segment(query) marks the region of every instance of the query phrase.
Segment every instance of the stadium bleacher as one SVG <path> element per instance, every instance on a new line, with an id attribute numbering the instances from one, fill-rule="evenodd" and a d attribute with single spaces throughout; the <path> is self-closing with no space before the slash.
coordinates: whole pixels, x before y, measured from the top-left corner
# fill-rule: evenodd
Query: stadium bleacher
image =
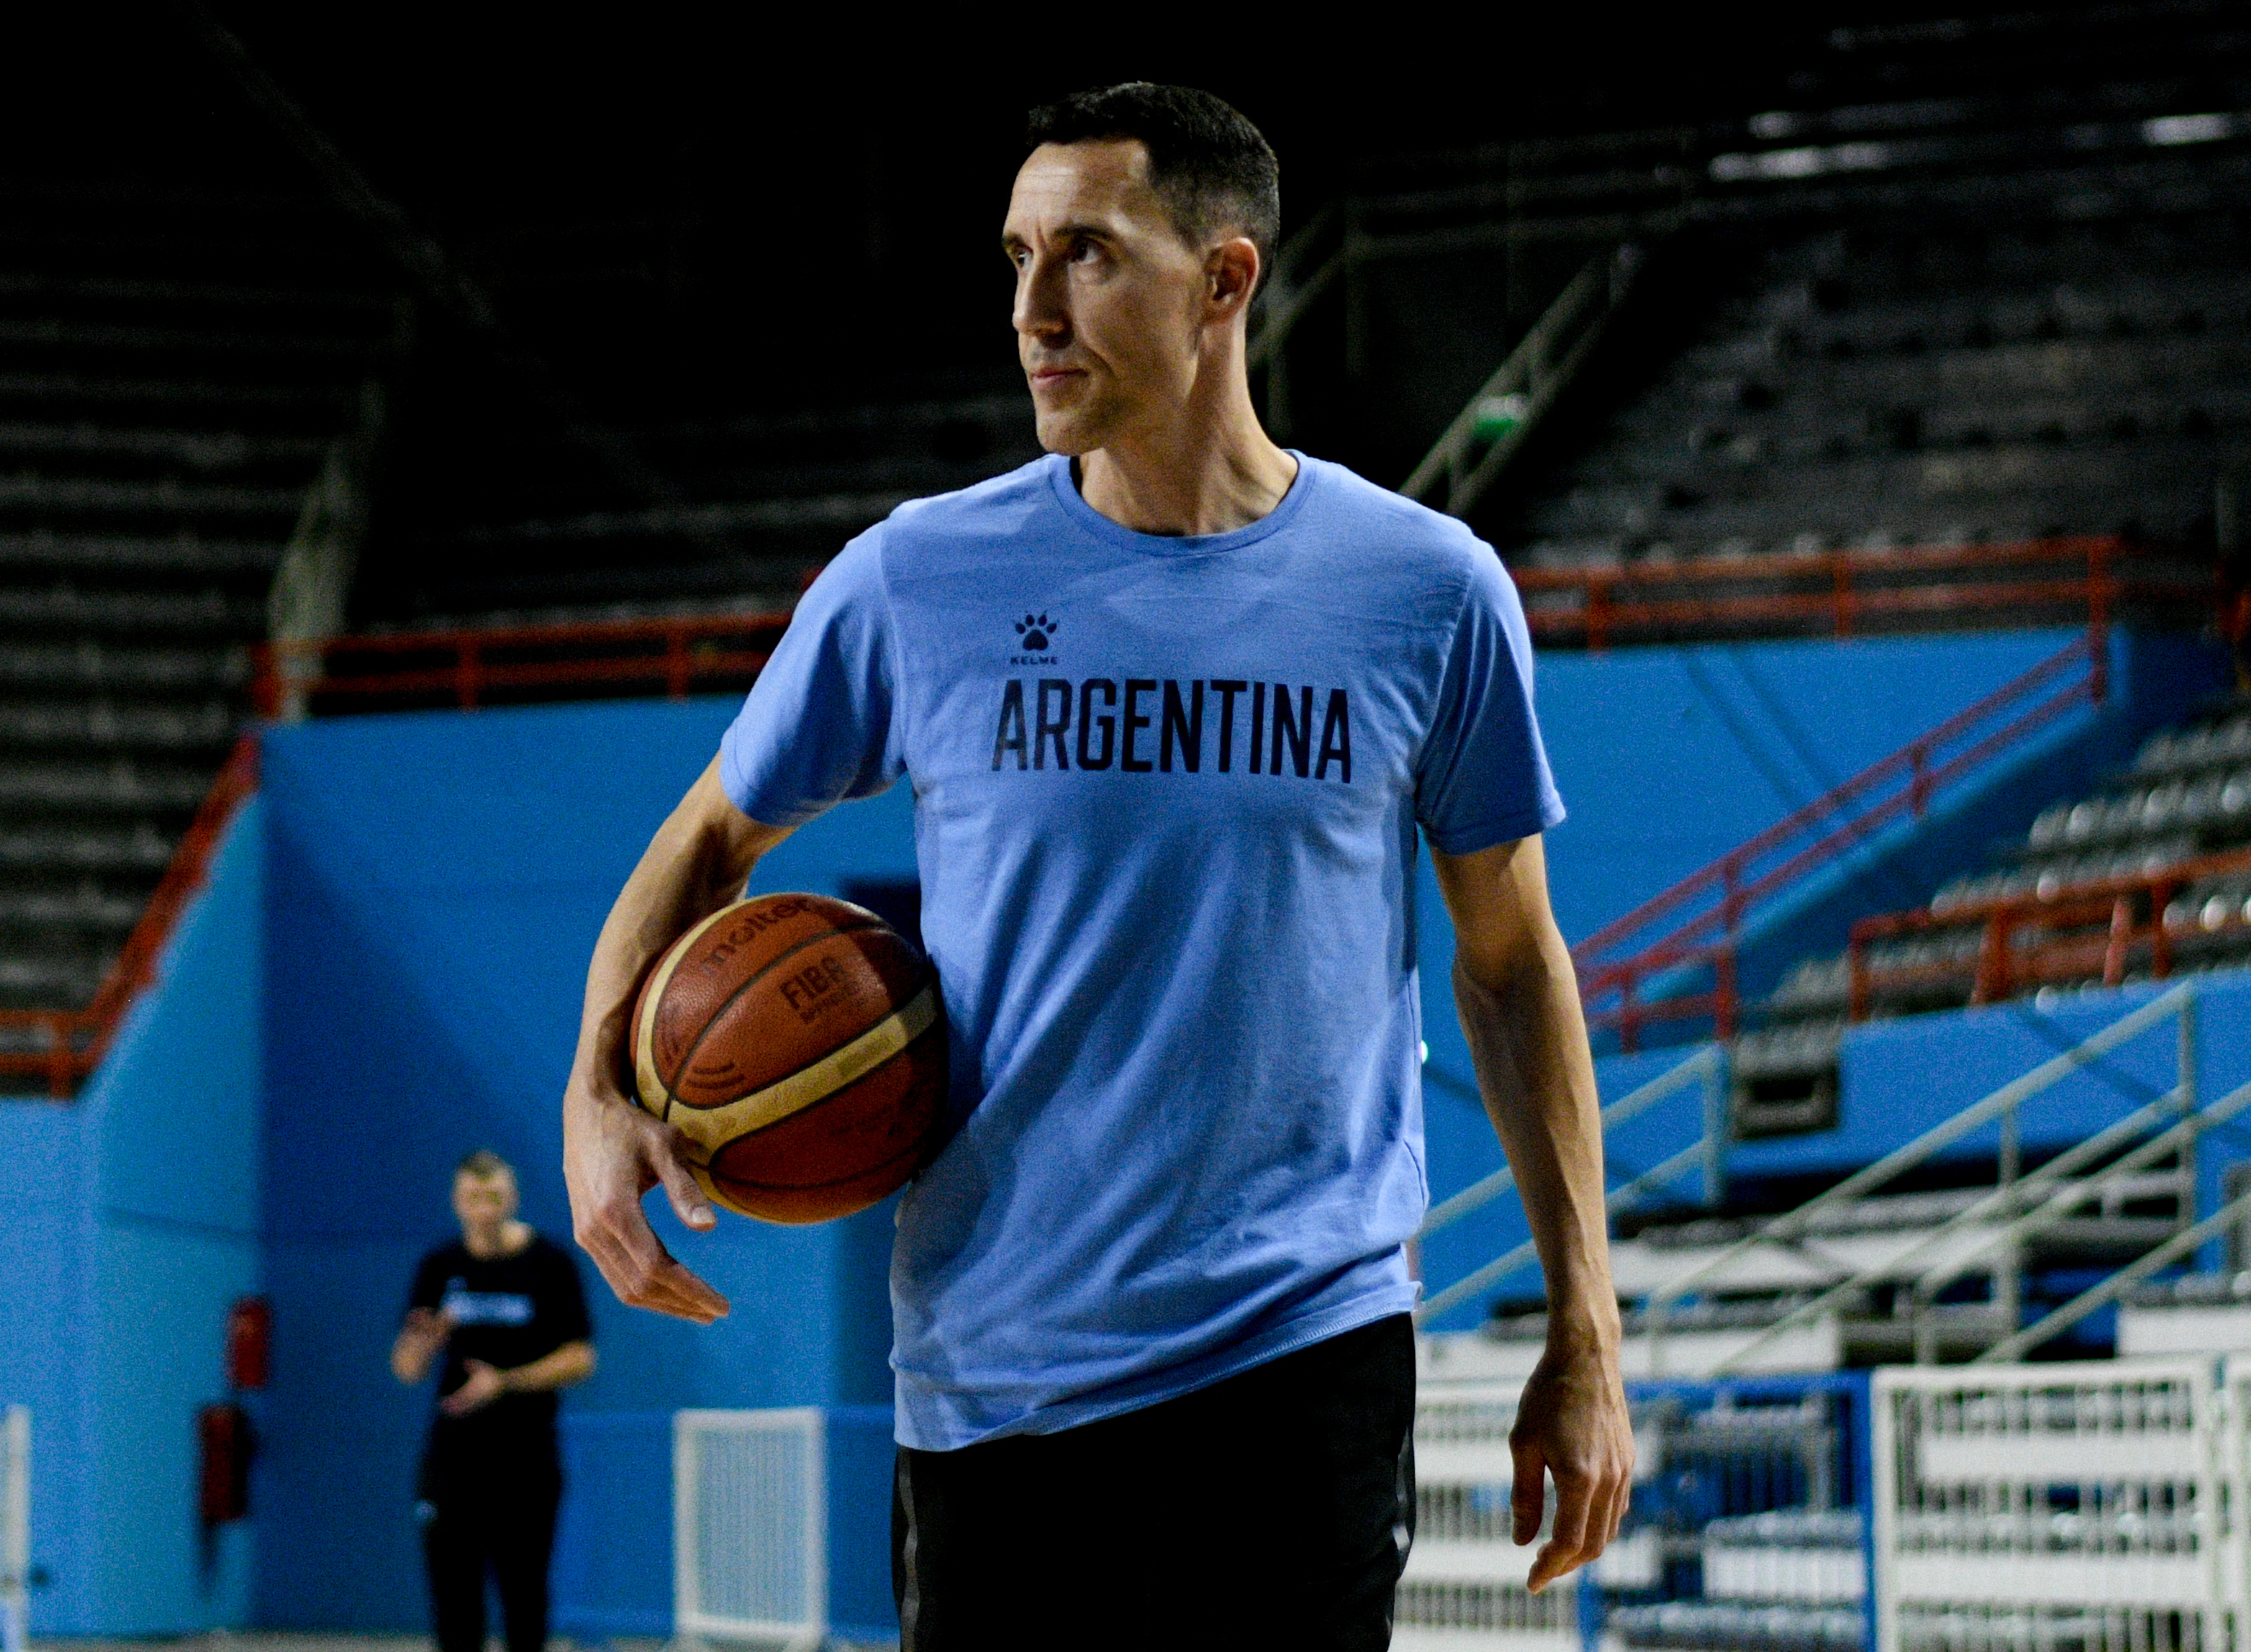
<path id="1" fill-rule="evenodd" d="M 249 711 L 250 647 L 268 634 L 268 588 L 331 446 L 357 423 L 363 385 L 382 372 L 396 322 L 388 295 L 336 266 L 294 203 L 175 197 L 92 202 L 67 196 L 14 204 L 10 232 L 0 244 L 0 337 L 9 358 L 0 382 L 0 1007 L 79 1010 L 94 996 Z M 38 1028 L 0 1026 L 0 1048 L 37 1048 L 46 1037 Z"/>
<path id="2" fill-rule="evenodd" d="M 2242 386 L 2251 354 L 2251 280 L 2240 272 L 2244 231 L 2224 216 L 2171 220 L 1831 231 L 1768 252 L 1751 292 L 1734 300 L 1645 394 L 1617 413 L 1599 441 L 1522 514 L 1514 556 L 1538 568 L 1784 551 L 2021 541 L 2072 533 L 2116 533 L 2178 543 L 2209 529 L 2217 477 L 2251 454 L 2251 404 Z"/>
<path id="3" fill-rule="evenodd" d="M 615 620 L 786 607 L 839 545 L 907 499 L 952 490 L 1019 465 L 1039 453 L 1021 378 L 1012 375 L 984 388 L 880 404 L 682 424 L 628 432 L 634 449 L 683 489 L 681 501 L 440 530 L 409 551 L 410 573 L 384 578 L 369 601 L 363 626 L 371 632 Z"/>
<path id="4" fill-rule="evenodd" d="M 1738 1084 L 1830 1086 L 1845 1027 L 1868 1016 L 1950 1008 L 2026 993 L 2043 994 L 2241 964 L 2251 953 L 2251 867 L 2236 867 L 2227 853 L 2251 842 L 2251 715 L 2238 703 L 2151 736 L 2117 785 L 2096 796 L 2061 799 L 2045 807 L 2002 868 L 1952 878 L 1920 909 L 1918 931 L 1870 941 L 1853 955 L 1804 958 L 1783 978 L 1763 1007 L 1770 1025 L 1745 1033 L 1735 1046 Z M 2012 910 L 2023 916 L 1997 935 L 1985 913 Z M 2111 944 L 2121 922 L 2134 926 L 2124 945 Z M 2072 899 L 2082 890 L 2095 896 L 2093 908 Z"/>

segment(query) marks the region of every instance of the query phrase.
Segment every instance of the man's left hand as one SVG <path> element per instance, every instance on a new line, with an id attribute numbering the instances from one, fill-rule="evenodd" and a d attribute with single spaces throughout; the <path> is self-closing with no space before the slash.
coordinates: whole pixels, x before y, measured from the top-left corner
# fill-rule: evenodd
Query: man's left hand
<path id="1" fill-rule="evenodd" d="M 1615 1356 L 1594 1348 L 1560 1351 L 1552 1342 L 1523 1390 L 1510 1441 L 1514 1462 L 1513 1533 L 1516 1544 L 1529 1544 L 1537 1535 L 1542 1520 L 1545 1476 L 1555 1481 L 1556 1503 L 1551 1534 L 1534 1559 L 1527 1586 L 1536 1593 L 1549 1582 L 1599 1556 L 1618 1531 L 1630 1499 L 1635 1455 L 1632 1428 Z"/>
<path id="2" fill-rule="evenodd" d="M 480 1410 L 508 1390 L 504 1373 L 487 1362 L 472 1359 L 465 1362 L 466 1378 L 462 1384 L 440 1401 L 440 1409 L 449 1416 L 461 1417 Z"/>

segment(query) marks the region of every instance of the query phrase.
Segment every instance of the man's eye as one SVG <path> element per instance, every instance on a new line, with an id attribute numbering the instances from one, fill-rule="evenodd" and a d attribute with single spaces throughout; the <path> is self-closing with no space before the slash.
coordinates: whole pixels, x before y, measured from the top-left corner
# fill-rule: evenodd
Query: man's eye
<path id="1" fill-rule="evenodd" d="M 1070 255 L 1072 262 L 1088 262 L 1099 256 L 1102 250 L 1098 245 L 1091 241 L 1082 241 L 1073 246 Z"/>

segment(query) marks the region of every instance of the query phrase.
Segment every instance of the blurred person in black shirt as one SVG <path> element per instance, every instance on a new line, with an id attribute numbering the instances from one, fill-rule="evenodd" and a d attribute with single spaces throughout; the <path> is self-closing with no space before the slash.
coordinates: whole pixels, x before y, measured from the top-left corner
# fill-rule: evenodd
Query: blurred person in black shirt
<path id="1" fill-rule="evenodd" d="M 392 1372 L 403 1384 L 419 1384 L 442 1356 L 438 1393 L 419 1482 L 418 1502 L 439 1652 L 483 1652 L 486 1635 L 485 1585 L 488 1572 L 498 1586 L 509 1652 L 543 1652 L 547 1631 L 549 1570 L 562 1482 L 556 1430 L 558 1391 L 585 1379 L 595 1367 L 588 1314 L 576 1265 L 569 1255 L 516 1218 L 519 1195 L 512 1166 L 495 1154 L 480 1150 L 458 1165 L 451 1193 L 462 1238 L 430 1251 L 418 1268 L 391 1357 Z"/>

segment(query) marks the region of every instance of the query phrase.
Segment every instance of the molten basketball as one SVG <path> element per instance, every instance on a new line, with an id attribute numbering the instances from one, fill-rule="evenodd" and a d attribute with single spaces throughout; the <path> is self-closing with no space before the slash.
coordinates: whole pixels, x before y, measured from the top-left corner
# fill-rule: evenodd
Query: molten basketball
<path id="1" fill-rule="evenodd" d="M 741 901 L 716 912 L 681 937 L 654 964 L 637 997 L 627 1038 L 634 1088 L 641 1106 L 686 1136 L 698 1182 L 717 1204 L 742 1214 L 783 1224 L 824 1221 L 864 1209 L 906 1182 L 936 1145 L 946 1087 L 945 1026 L 935 977 L 915 947 L 871 912 L 842 901 L 800 893 Z"/>

